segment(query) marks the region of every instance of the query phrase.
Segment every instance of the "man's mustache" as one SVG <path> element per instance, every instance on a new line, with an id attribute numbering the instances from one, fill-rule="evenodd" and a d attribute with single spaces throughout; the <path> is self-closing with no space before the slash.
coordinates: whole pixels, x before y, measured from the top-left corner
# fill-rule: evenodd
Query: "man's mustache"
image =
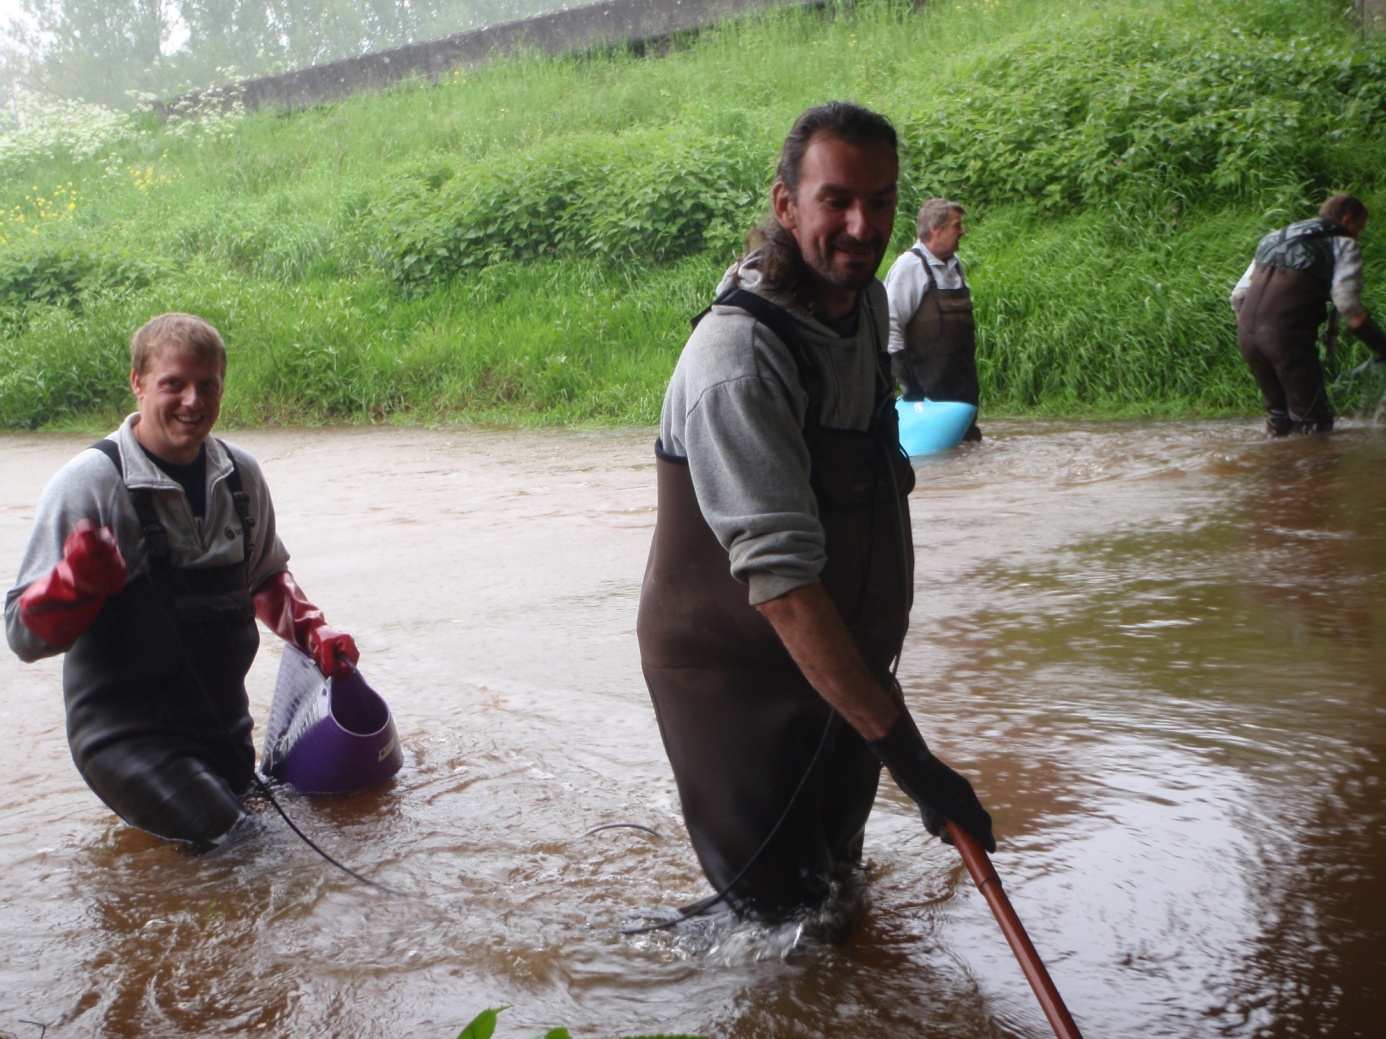
<path id="1" fill-rule="evenodd" d="M 830 239 L 832 247 L 838 249 L 883 249 L 883 241 L 879 236 L 868 239 L 859 239 L 851 235 L 843 234 Z"/>

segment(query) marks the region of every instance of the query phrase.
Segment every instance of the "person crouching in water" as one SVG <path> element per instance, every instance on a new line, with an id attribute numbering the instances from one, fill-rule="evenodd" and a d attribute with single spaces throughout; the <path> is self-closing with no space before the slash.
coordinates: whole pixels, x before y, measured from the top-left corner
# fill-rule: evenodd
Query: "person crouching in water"
<path id="1" fill-rule="evenodd" d="M 288 554 L 276 533 L 274 509 L 260 467 L 249 454 L 210 435 L 218 417 L 228 361 L 219 331 L 198 316 L 170 312 L 148 321 L 132 336 L 130 384 L 139 407 L 116 431 L 77 455 L 52 478 L 43 492 L 16 586 L 6 595 L 5 620 L 8 645 L 25 662 L 62 653 L 68 741 L 78 772 L 101 800 L 128 824 L 170 840 L 210 846 L 236 823 L 253 776 L 252 724 L 244 681 L 259 646 L 256 619 L 312 656 L 325 676 L 344 670 L 360 657 L 352 636 L 330 628 L 287 571 Z"/>
<path id="2" fill-rule="evenodd" d="M 1300 221 L 1265 235 L 1258 245 L 1252 262 L 1234 287 L 1229 300 L 1236 314 L 1239 349 L 1262 393 L 1267 412 L 1266 429 L 1274 437 L 1296 432 L 1330 432 L 1335 415 L 1328 397 L 1318 351 L 1318 330 L 1331 303 L 1350 331 L 1380 358 L 1386 359 L 1386 336 L 1361 304 L 1363 278 L 1362 257 L 1357 240 L 1367 224 L 1368 209 L 1357 197 L 1338 193 L 1321 205 L 1318 217 Z"/>

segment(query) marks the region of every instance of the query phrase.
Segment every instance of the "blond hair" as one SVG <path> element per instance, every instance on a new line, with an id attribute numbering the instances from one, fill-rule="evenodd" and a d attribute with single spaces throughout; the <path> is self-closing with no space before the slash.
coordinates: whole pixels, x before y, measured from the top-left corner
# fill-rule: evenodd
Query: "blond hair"
<path id="1" fill-rule="evenodd" d="M 185 313 L 171 312 L 154 317 L 133 333 L 130 342 L 131 368 L 137 374 L 143 374 L 154 357 L 166 348 L 188 350 L 200 359 L 215 360 L 224 376 L 227 364 L 227 353 L 222 337 L 215 327 L 201 317 Z"/>

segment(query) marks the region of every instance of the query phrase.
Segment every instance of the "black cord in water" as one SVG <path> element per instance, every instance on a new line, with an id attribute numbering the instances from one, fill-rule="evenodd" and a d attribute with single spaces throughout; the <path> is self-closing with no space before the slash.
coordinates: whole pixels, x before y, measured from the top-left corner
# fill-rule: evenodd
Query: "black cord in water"
<path id="1" fill-rule="evenodd" d="M 632 936 L 670 928 L 701 914 L 724 900 L 730 892 L 745 876 L 758 860 L 787 819 L 810 776 L 826 744 L 836 713 L 830 709 L 819 741 L 814 753 L 781 814 L 759 846 L 731 881 L 712 895 L 678 910 L 676 916 L 670 919 L 637 927 L 619 929 L 619 933 L 625 936 Z"/>
<path id="2" fill-rule="evenodd" d="M 326 861 L 359 882 L 395 897 L 408 897 L 406 894 L 366 877 L 342 863 L 329 854 L 304 833 L 292 820 L 257 772 L 252 771 L 252 779 L 256 787 L 267 799 L 293 832 L 310 848 Z M 201 694 L 213 720 L 218 717 L 215 701 L 208 690 L 192 660 L 188 648 L 179 634 L 179 648 L 183 663 Z"/>
<path id="3" fill-rule="evenodd" d="M 324 850 L 299 829 L 274 796 L 269 787 L 256 773 L 252 777 L 257 788 L 269 801 L 293 832 L 306 844 L 327 862 L 358 881 L 382 892 L 397 897 L 408 897 L 405 893 L 387 886 L 363 875 L 340 862 Z"/>
<path id="4" fill-rule="evenodd" d="M 599 832 L 614 829 L 632 829 L 643 832 L 657 839 L 662 839 L 662 835 L 652 828 L 640 824 L 624 822 L 599 825 L 594 827 L 583 833 L 581 837 L 585 838 Z"/>

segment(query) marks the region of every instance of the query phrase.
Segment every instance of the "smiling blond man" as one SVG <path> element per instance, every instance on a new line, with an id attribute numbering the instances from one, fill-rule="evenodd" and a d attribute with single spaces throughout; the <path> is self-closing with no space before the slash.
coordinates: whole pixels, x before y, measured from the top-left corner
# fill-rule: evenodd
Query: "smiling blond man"
<path id="1" fill-rule="evenodd" d="M 330 629 L 287 572 L 288 554 L 276 534 L 274 509 L 260 467 L 249 454 L 210 435 L 219 415 L 227 365 L 226 349 L 218 330 L 200 317 L 172 312 L 155 318 L 133 333 L 129 382 L 139 408 L 112 434 L 78 454 L 51 479 L 41 497 L 17 582 L 5 601 L 6 636 L 12 650 L 25 662 L 62 653 L 68 741 L 76 767 L 93 791 L 126 822 L 166 839 L 211 845 L 242 816 L 240 800 L 253 781 L 254 755 L 244 678 L 259 647 L 256 619 L 312 655 L 325 675 L 337 672 L 359 656 L 351 636 Z"/>

